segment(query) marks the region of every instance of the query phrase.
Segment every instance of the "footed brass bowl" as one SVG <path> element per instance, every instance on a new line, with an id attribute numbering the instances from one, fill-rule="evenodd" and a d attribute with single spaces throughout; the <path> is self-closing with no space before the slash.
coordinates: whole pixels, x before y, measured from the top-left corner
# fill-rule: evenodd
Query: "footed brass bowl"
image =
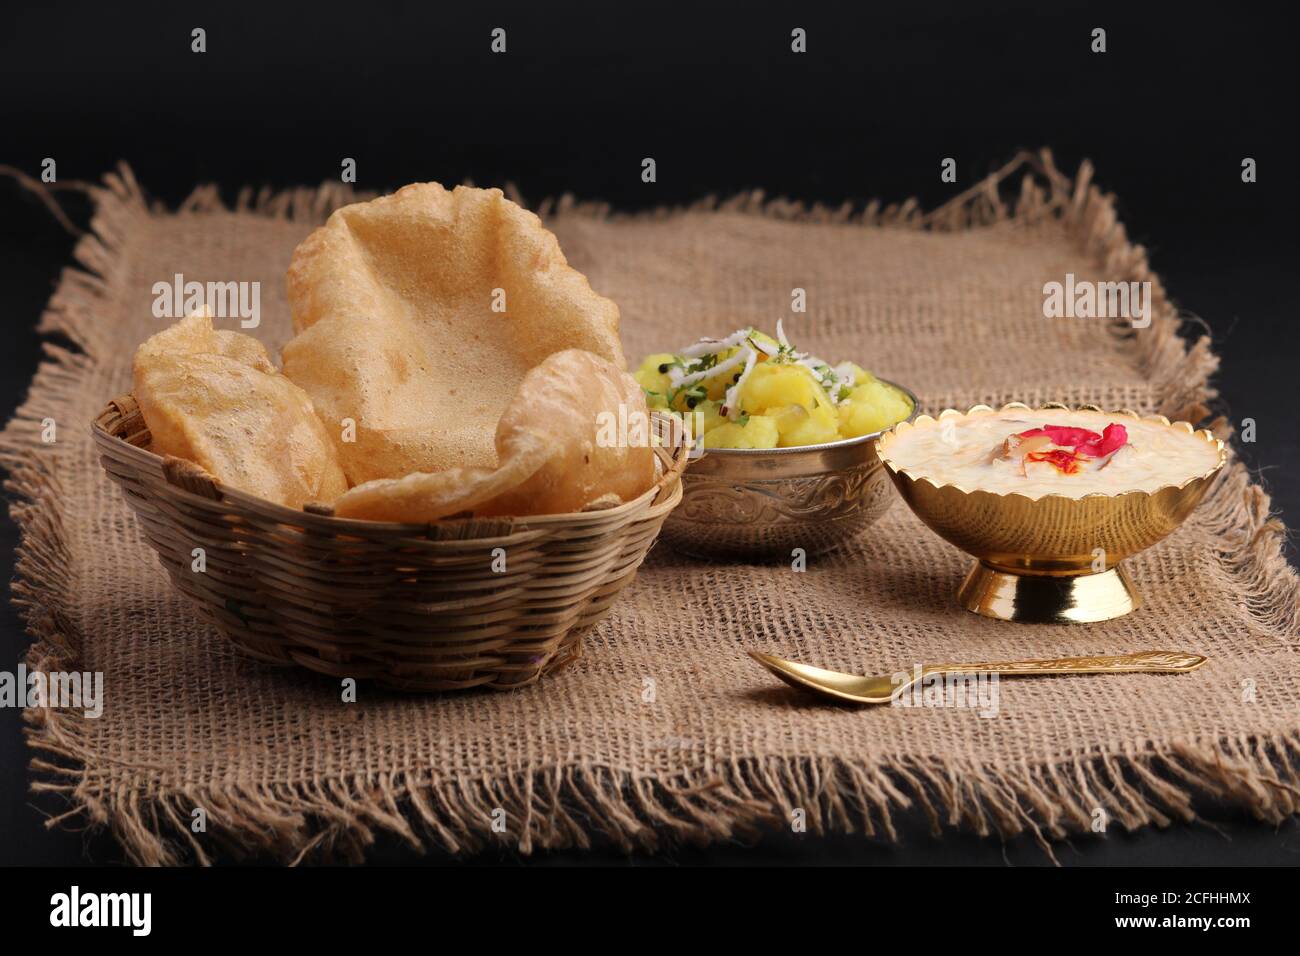
<path id="1" fill-rule="evenodd" d="M 965 413 L 948 408 L 935 419 L 928 415 L 898 425 L 879 439 L 878 450 L 884 468 L 913 512 L 938 535 L 978 559 L 958 591 L 958 600 L 966 609 L 991 618 L 1027 622 L 1096 622 L 1120 616 L 1138 608 L 1141 599 L 1120 562 L 1165 538 L 1192 512 L 1227 459 L 1223 443 L 1206 430 L 1196 431 L 1188 422 L 1171 423 L 1163 416 L 1140 416 L 1129 409 L 1104 414 L 1159 422 L 1195 435 L 1217 447 L 1217 462 L 1211 470 L 1152 492 L 1094 493 L 1076 499 L 1050 493 L 1035 500 L 1018 493 L 1004 493 L 939 484 L 898 466 L 890 457 L 891 443 L 906 430 L 949 418 L 998 413 L 1008 410 L 1035 411 L 1052 408 L 1068 410 L 1068 406 L 1049 402 L 1035 410 L 1019 402 L 997 409 L 978 404 Z M 1083 405 L 1080 410 L 1103 412 L 1098 406 Z"/>
<path id="2" fill-rule="evenodd" d="M 665 520 L 661 536 L 676 549 L 700 558 L 790 559 L 796 548 L 809 557 L 851 540 L 886 513 L 895 498 L 875 448 L 882 431 L 854 438 L 816 445 L 769 449 L 710 449 L 690 465 L 682 477 L 683 502 Z M 908 422 L 917 415 L 917 399 L 909 390 L 892 382 L 885 382 L 905 394 L 913 406 Z"/>

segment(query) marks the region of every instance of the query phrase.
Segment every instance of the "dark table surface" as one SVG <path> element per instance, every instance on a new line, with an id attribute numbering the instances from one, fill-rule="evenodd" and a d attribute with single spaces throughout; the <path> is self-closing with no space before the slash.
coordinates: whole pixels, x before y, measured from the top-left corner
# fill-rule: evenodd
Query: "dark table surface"
<path id="1" fill-rule="evenodd" d="M 1087 156 L 1177 304 L 1209 329 L 1222 362 L 1218 412 L 1256 422 L 1256 442 L 1237 446 L 1287 521 L 1300 517 L 1300 432 L 1295 421 L 1297 219 L 1290 167 L 1297 83 L 1289 35 L 1259 11 L 1178 6 L 1179 16 L 1065 2 L 1048 6 L 1024 2 L 981 13 L 956 3 L 853 12 L 813 6 L 664 10 L 632 20 L 608 6 L 495 5 L 493 15 L 374 5 L 362 30 L 345 4 L 317 6 L 311 30 L 275 7 L 230 5 L 219 16 L 144 3 L 131 14 L 87 6 L 78 17 L 37 8 L 12 12 L 14 30 L 0 34 L 0 161 L 38 175 L 43 157 L 56 157 L 60 179 L 93 179 L 124 158 L 155 197 L 174 204 L 197 182 L 216 181 L 230 197 L 240 184 L 313 184 L 336 174 L 342 157 L 357 158 L 360 188 L 387 189 L 415 180 L 516 182 L 528 198 L 572 191 L 631 209 L 754 188 L 812 201 L 919 198 L 932 207 L 1023 149 L 1050 145 L 1067 173 Z M 677 849 L 653 858 L 606 852 L 540 854 L 532 863 L 761 864 L 804 863 L 1040 863 L 1046 858 L 1034 845 L 951 834 L 935 841 L 921 820 L 907 818 L 898 846 L 857 837 L 772 836 L 753 844 Z M 24 395 L 40 354 L 34 324 L 70 256 L 71 242 L 36 199 L 0 177 L 0 414 L 8 417 Z M 1203 824 L 1076 840 L 1057 849 L 1062 864 L 1295 864 L 1300 836 L 1294 821 L 1278 830 L 1206 802 Z M 118 863 L 121 853 L 107 836 L 43 828 L 60 804 L 31 795 L 18 710 L 0 709 L 0 864 Z M 29 640 L 8 604 L 0 610 L 0 669 L 14 670 Z M 371 857 L 377 862 L 448 862 L 383 842 Z M 16 529 L 0 521 L 0 571 L 11 578 Z M 487 50 L 490 29 L 508 29 L 508 54 L 494 58 Z M 958 159 L 959 184 L 939 183 L 940 159 Z M 658 162 L 659 182 L 640 183 L 640 159 L 650 155 Z M 809 53 L 789 53 L 790 29 L 808 30 Z M 208 29 L 208 54 L 190 53 L 190 29 Z M 1091 30 L 1107 29 L 1107 53 L 1090 53 Z M 516 863 L 514 855 L 491 851 L 469 863 Z M 1257 159 L 1258 182 L 1240 181 L 1244 157 Z M 82 223 L 87 209 L 65 196 Z"/>

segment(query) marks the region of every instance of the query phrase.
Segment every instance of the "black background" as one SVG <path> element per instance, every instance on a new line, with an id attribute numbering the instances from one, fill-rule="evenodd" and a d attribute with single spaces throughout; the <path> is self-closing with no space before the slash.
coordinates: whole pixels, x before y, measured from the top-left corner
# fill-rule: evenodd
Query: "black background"
<path id="1" fill-rule="evenodd" d="M 873 5 L 616 3 L 441 5 L 364 3 L 48 5 L 4 12 L 0 40 L 0 160 L 38 176 L 43 157 L 55 157 L 60 180 L 94 179 L 124 159 L 153 197 L 174 205 L 198 182 L 216 181 L 230 199 L 241 184 L 289 186 L 336 178 L 344 156 L 357 159 L 359 188 L 385 190 L 416 180 L 516 185 L 530 201 L 566 192 L 632 209 L 755 188 L 814 202 L 918 199 L 932 208 L 1026 148 L 1049 146 L 1068 175 L 1087 156 L 1178 305 L 1208 323 L 1223 361 L 1220 412 L 1257 421 L 1257 442 L 1241 449 L 1292 523 L 1300 510 L 1294 411 L 1297 222 L 1293 175 L 1297 76 L 1294 40 L 1273 11 L 1237 4 L 1148 6 L 1055 3 Z M 38 359 L 35 321 L 70 255 L 71 241 L 33 196 L 0 177 L 1 414 L 8 416 L 21 400 Z M 753 847 L 681 848 L 648 862 L 761 864 L 775 862 L 1042 863 L 1037 848 L 958 835 L 932 841 L 919 820 L 908 820 L 900 847 L 857 838 L 772 837 Z M 1076 841 L 1058 852 L 1066 863 L 1295 863 L 1300 846 L 1294 822 L 1276 831 L 1206 804 L 1223 832 L 1196 826 Z M 43 830 L 40 820 L 59 805 L 30 795 L 17 712 L 0 711 L 0 863 L 113 862 L 122 858 L 111 838 Z M 28 640 L 8 607 L 1 612 L 0 668 L 13 670 Z M 541 854 L 538 863 L 621 862 L 620 854 Z M 6 521 L 0 539 L 8 574 L 17 533 Z M 385 843 L 374 859 L 406 863 L 412 855 Z M 939 182 L 943 157 L 958 160 L 958 184 Z M 490 30 L 507 29 L 508 53 L 490 53 Z M 807 29 L 808 53 L 790 53 L 790 30 Z M 1092 28 L 1107 29 L 1108 52 L 1090 53 Z M 1257 159 L 1259 182 L 1241 183 L 1242 158 Z M 189 52 L 193 27 L 207 29 L 207 53 Z M 641 183 L 640 160 L 655 157 L 659 181 Z M 492 852 L 473 862 L 515 862 L 512 854 Z M 69 209 L 84 223 L 86 209 L 65 193 Z"/>

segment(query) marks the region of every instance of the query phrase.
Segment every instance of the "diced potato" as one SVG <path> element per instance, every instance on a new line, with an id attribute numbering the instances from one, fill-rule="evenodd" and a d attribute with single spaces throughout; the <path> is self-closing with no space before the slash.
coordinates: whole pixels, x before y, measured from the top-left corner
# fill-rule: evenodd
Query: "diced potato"
<path id="1" fill-rule="evenodd" d="M 909 400 L 901 392 L 876 379 L 853 388 L 848 399 L 838 407 L 840 432 L 843 437 L 858 437 L 888 428 L 907 417 L 912 411 Z"/>
<path id="2" fill-rule="evenodd" d="M 729 422 L 707 431 L 704 437 L 704 447 L 709 448 L 776 448 L 780 437 L 775 419 L 770 417 L 754 415 L 750 417 L 743 425 L 737 422 Z"/>
<path id="3" fill-rule="evenodd" d="M 707 378 L 701 383 L 706 387 L 709 400 L 721 401 L 725 396 L 726 391 L 743 372 L 743 366 L 739 366 L 719 375 L 714 375 Z"/>
<path id="4" fill-rule="evenodd" d="M 906 418 L 913 411 L 905 395 L 854 362 L 844 361 L 833 367 L 837 405 L 810 368 L 784 357 L 778 362 L 761 353 L 744 386 L 734 398 L 745 423 L 730 420 L 720 415 L 728 390 L 744 371 L 738 367 L 707 377 L 688 389 L 673 389 L 671 374 L 658 368 L 690 363 L 666 352 L 648 356 L 633 375 L 648 393 L 647 402 L 652 409 L 667 409 L 669 394 L 676 393 L 671 409 L 681 415 L 690 430 L 698 428 L 705 437 L 706 448 L 767 448 L 812 445 L 879 432 Z M 718 366 L 740 352 L 740 345 L 719 352 L 713 361 Z M 776 339 L 754 330 L 751 340 L 777 348 Z"/>
<path id="5" fill-rule="evenodd" d="M 706 400 L 697 404 L 694 409 L 689 409 L 682 414 L 688 429 L 694 430 L 698 422 L 700 429 L 700 434 L 707 434 L 721 425 L 725 424 L 727 420 L 721 417 L 720 412 L 721 402 Z"/>
<path id="6" fill-rule="evenodd" d="M 659 372 L 659 367 L 664 364 L 673 362 L 676 358 L 667 352 L 648 356 L 633 376 L 644 389 L 657 394 L 658 401 L 654 395 L 647 395 L 647 402 L 653 407 L 666 407 L 666 396 L 671 387 L 670 377 L 665 373 Z"/>
<path id="7" fill-rule="evenodd" d="M 825 394 L 808 369 L 802 365 L 766 363 L 756 367 L 746 381 L 743 391 L 741 407 L 752 414 L 762 414 L 772 409 L 777 409 L 792 405 L 799 405 L 810 411 L 827 402 Z"/>
<path id="8" fill-rule="evenodd" d="M 725 393 L 739 378 L 743 374 L 744 365 L 739 365 L 720 374 L 710 375 L 698 383 L 706 389 L 708 398 L 715 401 L 720 401 L 725 398 Z M 720 365 L 732 358 L 739 352 L 739 347 L 734 347 L 720 352 L 716 364 Z"/>
<path id="9" fill-rule="evenodd" d="M 794 429 L 800 426 L 809 419 L 810 413 L 801 405 L 791 405 L 769 411 L 769 415 L 776 421 L 780 433 L 783 437 Z"/>
<path id="10" fill-rule="evenodd" d="M 838 432 L 839 421 L 829 402 L 823 401 L 810 412 L 801 405 L 793 405 L 771 412 L 770 416 L 776 421 L 780 435 L 779 447 L 788 447 L 823 443 L 837 440 L 840 436 Z"/>
<path id="11" fill-rule="evenodd" d="M 835 367 L 836 372 L 840 377 L 842 383 L 852 386 L 865 384 L 876 381 L 874 375 L 853 362 L 845 362 Z M 845 372 L 851 373 L 851 377 L 843 374 Z"/>

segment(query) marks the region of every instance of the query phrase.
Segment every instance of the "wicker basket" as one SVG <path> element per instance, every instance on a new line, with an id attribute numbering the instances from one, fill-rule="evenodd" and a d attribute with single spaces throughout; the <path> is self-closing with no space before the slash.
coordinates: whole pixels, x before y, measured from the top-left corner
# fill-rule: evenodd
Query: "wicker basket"
<path id="1" fill-rule="evenodd" d="M 393 689 L 421 691 L 519 687 L 579 657 L 583 631 L 601 619 L 646 556 L 666 516 L 681 499 L 680 478 L 688 453 L 680 444 L 655 449 L 662 467 L 659 482 L 637 500 L 604 510 L 516 519 L 464 519 L 417 525 L 338 519 L 324 506 L 296 511 L 226 487 L 193 463 L 147 451 L 150 435 L 133 397 L 124 396 L 111 401 L 93 424 L 104 468 L 121 488 L 172 581 L 226 637 L 258 660 L 282 665 L 297 664 L 334 677 L 368 679 Z M 203 548 L 204 571 L 195 570 L 196 548 Z"/>

